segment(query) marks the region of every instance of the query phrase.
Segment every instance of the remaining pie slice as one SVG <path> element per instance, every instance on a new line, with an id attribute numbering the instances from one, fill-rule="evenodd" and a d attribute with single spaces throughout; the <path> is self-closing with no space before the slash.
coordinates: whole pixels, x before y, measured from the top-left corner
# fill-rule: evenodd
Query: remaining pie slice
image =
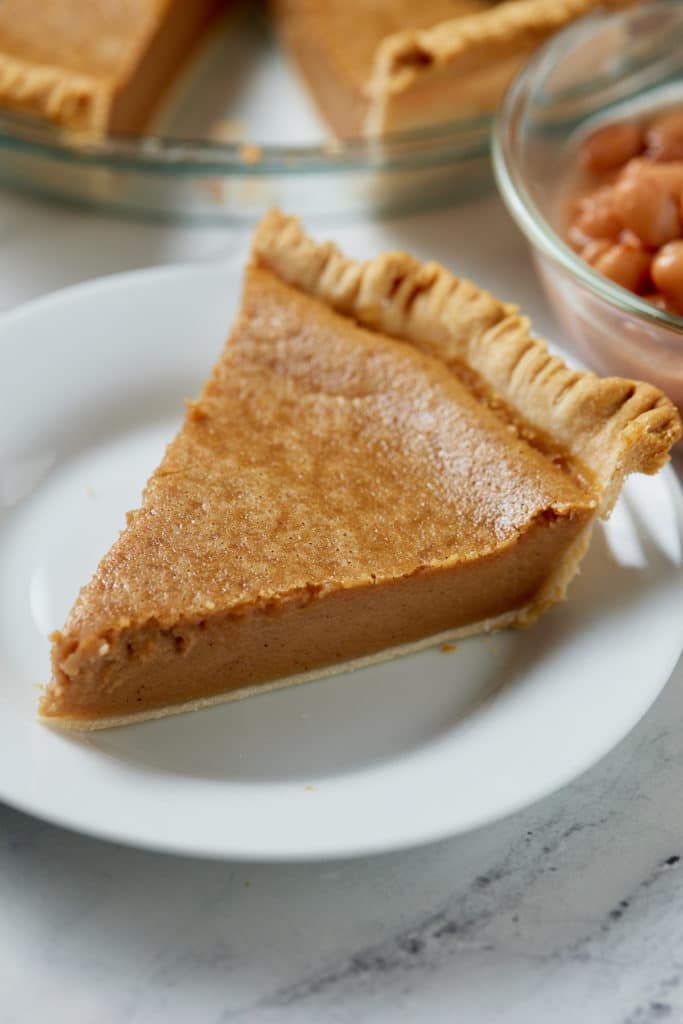
<path id="1" fill-rule="evenodd" d="M 464 114 L 491 110 L 514 72 L 539 42 L 574 18 L 596 7 L 599 0 L 345 0 L 273 0 L 274 13 L 323 113 L 338 136 L 381 133 L 453 119 Z M 164 89 L 216 11 L 226 6 L 228 0 L 105 0 L 2 0 L 0 7 L 0 104 L 68 127 L 99 133 L 131 133 L 141 131 Z M 630 0 L 611 0 L 611 6 L 621 6 Z"/>
<path id="2" fill-rule="evenodd" d="M 206 27 L 214 12 L 224 5 L 225 0 L 37 0 L 2 0 L 0 7 L 0 106 L 20 111 L 69 127 L 99 133 L 126 133 L 140 131 L 162 92 Z"/>
<path id="3" fill-rule="evenodd" d="M 322 112 L 339 136 L 373 135 L 451 121 L 458 117 L 492 111 L 515 72 L 541 42 L 571 21 L 598 7 L 601 0 L 410 0 L 344 0 L 273 0 L 284 34 Z M 626 6 L 634 0 L 611 0 L 610 7 Z"/>
<path id="4" fill-rule="evenodd" d="M 610 509 L 627 472 L 656 472 L 682 430 L 675 408 L 661 392 L 647 384 L 571 371 L 537 339 L 517 311 L 434 263 L 421 265 L 401 252 L 360 263 L 345 259 L 332 244 L 317 245 L 303 234 L 297 221 L 273 211 L 257 229 L 240 314 L 218 364 L 145 491 L 142 505 L 82 591 L 62 631 L 53 636 L 53 677 L 40 704 L 43 717 L 64 727 L 97 728 L 194 708 L 325 674 L 355 661 L 387 656 L 443 639 L 531 621 L 562 597 L 588 543 L 591 523 Z"/>

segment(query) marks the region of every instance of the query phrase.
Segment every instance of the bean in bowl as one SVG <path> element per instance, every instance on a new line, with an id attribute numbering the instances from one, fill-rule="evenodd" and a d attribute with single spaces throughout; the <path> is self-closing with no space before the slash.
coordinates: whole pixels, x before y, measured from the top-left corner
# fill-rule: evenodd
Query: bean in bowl
<path id="1" fill-rule="evenodd" d="M 658 308 L 676 316 L 683 317 L 683 106 L 640 121 L 619 121 L 602 126 L 584 137 L 578 152 L 580 181 L 569 202 L 567 212 L 567 239 L 576 252 L 597 271 L 617 284 L 641 296 Z"/>

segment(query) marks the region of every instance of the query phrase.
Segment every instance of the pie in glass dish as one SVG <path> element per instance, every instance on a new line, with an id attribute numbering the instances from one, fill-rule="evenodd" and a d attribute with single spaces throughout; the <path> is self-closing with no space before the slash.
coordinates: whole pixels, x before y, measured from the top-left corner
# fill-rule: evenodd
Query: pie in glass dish
<path id="1" fill-rule="evenodd" d="M 555 31 L 598 6 L 598 0 L 348 0 L 274 0 L 270 6 L 276 25 L 332 131 L 340 137 L 360 135 L 377 136 L 392 131 L 419 127 L 493 109 L 510 78 L 534 48 Z M 4 0 L 0 5 L 0 107 L 29 114 L 68 129 L 100 135 L 141 133 L 167 87 L 227 0 L 92 0 Z M 611 6 L 623 6 L 626 0 L 612 0 Z"/>

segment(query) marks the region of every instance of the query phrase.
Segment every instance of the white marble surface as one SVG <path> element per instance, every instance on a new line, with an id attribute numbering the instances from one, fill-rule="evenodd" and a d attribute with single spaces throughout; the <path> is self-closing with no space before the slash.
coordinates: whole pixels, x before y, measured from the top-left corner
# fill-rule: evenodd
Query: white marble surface
<path id="1" fill-rule="evenodd" d="M 447 1022 L 526 1024 L 641 1024 L 683 1020 L 683 818 L 683 666 L 680 662 L 667 689 L 635 731 L 594 770 L 533 809 L 478 833 L 413 852 L 353 862 L 284 867 L 201 862 L 129 850 L 62 831 L 0 806 L 0 1024 L 42 1020 L 151 1024 L 294 1021 Z M 176 260 L 210 258 L 244 242 L 244 233 L 217 229 L 183 229 L 111 219 L 0 193 L 0 311 L 59 287 L 105 273 Z M 369 227 L 347 226 L 334 232 L 351 250 L 397 244 L 446 261 L 529 309 L 540 332 L 559 337 L 538 290 L 522 241 L 493 197 L 463 209 Z"/>

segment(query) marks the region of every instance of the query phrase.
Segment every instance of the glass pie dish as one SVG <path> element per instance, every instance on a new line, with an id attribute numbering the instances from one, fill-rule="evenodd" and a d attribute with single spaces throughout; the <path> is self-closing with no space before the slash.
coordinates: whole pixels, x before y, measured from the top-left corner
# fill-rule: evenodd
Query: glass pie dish
<path id="1" fill-rule="evenodd" d="M 171 89 L 145 137 L 104 139 L 73 132 L 67 134 L 24 116 L 0 112 L 0 183 L 47 196 L 118 211 L 162 217 L 252 221 L 274 204 L 307 216 L 362 215 L 435 206 L 492 186 L 489 155 L 490 116 L 476 116 L 387 136 L 382 140 L 333 141 L 275 39 L 268 20 L 248 3 L 229 15 L 230 32 L 217 26 Z"/>
<path id="2" fill-rule="evenodd" d="M 571 26 L 540 49 L 510 87 L 496 119 L 493 147 L 494 172 L 505 203 L 529 242 L 537 270 L 556 315 L 580 358 L 599 372 L 649 380 L 668 393 L 681 410 L 683 406 L 683 318 L 659 308 L 602 275 L 578 255 L 564 239 L 567 202 L 577 184 L 576 166 L 580 143 L 596 128 L 611 123 L 643 118 L 674 108 L 683 108 L 683 6 L 676 0 L 658 0 L 623 13 L 596 14 Z"/>

